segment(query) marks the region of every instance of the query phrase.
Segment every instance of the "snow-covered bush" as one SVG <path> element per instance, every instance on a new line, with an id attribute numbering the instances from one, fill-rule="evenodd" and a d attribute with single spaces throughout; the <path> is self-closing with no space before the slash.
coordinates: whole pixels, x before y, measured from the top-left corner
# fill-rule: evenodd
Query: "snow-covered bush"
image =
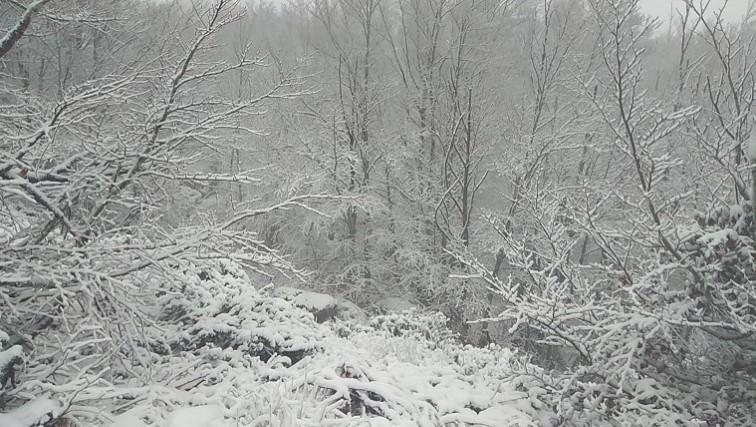
<path id="1" fill-rule="evenodd" d="M 533 251 L 523 251 L 523 242 L 509 237 L 508 261 L 528 273 L 500 280 L 471 256 L 461 256 L 504 301 L 503 310 L 491 320 L 507 322 L 511 334 L 524 329 L 530 338 L 562 355 L 564 361 L 551 373 L 525 365 L 522 379 L 529 389 L 538 388 L 546 391 L 543 397 L 565 422 L 581 425 L 592 425 L 616 422 L 626 425 L 698 425 L 702 423 L 750 425 L 756 416 L 754 377 L 756 323 L 752 314 L 756 297 L 751 285 L 755 279 L 753 266 L 756 259 L 751 238 L 750 212 L 740 207 L 725 207 L 678 230 L 680 252 L 673 253 L 660 248 L 651 258 L 639 253 L 625 272 L 598 265 L 579 265 L 569 256 L 573 240 L 561 219 L 565 212 L 544 202 L 547 206 L 537 219 L 551 241 Z M 537 364 L 544 360 L 534 356 Z"/>
<path id="2" fill-rule="evenodd" d="M 2 328 L 23 340 L 25 362 L 14 386 L 4 391 L 4 410 L 23 411 L 25 401 L 44 396 L 64 402 L 62 415 L 77 422 L 102 425 L 108 410 L 95 404 L 120 399 L 133 403 L 134 395 L 118 386 L 139 387 L 168 380 L 152 376 L 171 355 L 170 344 L 159 337 L 173 326 L 161 321 L 156 295 L 178 289 L 181 273 L 170 266 L 199 266 L 214 258 L 233 259 L 255 271 L 290 269 L 290 265 L 243 224 L 246 220 L 282 208 L 303 205 L 308 197 L 289 194 L 265 206 L 248 202 L 232 212 L 173 213 L 170 198 L 183 198 L 181 207 L 195 206 L 199 191 L 232 182 L 240 186 L 260 182 L 245 171 L 218 172 L 208 152 L 222 158 L 231 147 L 225 145 L 233 128 L 236 137 L 256 135 L 260 108 L 274 99 L 292 98 L 301 93 L 300 79 L 279 67 L 271 78 L 259 76 L 268 63 L 245 45 L 232 60 L 216 48 L 225 29 L 245 15 L 240 2 L 225 0 L 197 5 L 182 23 L 170 20 L 181 14 L 184 3 L 90 2 L 86 5 L 65 1 L 16 2 L 2 9 L 3 34 L 16 23 L 32 26 L 39 39 L 15 33 L 22 41 L 10 52 L 3 36 L 2 72 L 14 74 L 6 66 L 8 58 L 27 58 L 24 63 L 40 72 L 34 79 L 3 78 L 0 84 L 0 163 L 0 308 Z M 286 349 L 292 356 L 314 347 L 312 335 L 280 333 L 281 329 L 234 304 L 249 302 L 281 323 L 309 325 L 310 318 L 289 318 L 287 304 L 275 299 L 253 298 L 254 290 L 227 290 L 219 286 L 213 291 L 228 292 L 227 307 L 211 307 L 198 331 L 211 332 L 215 326 L 241 333 L 234 345 L 257 345 L 262 353 Z M 60 51 L 68 65 L 65 81 L 50 76 L 44 51 L 50 33 L 55 41 L 79 48 Z M 225 78 L 231 76 L 263 82 L 233 96 L 217 93 Z M 92 51 L 107 61 L 92 59 L 81 40 L 111 40 Z M 229 320 L 225 309 L 248 313 L 244 326 Z M 3 355 L 16 357 L 18 346 L 3 349 Z M 191 297 L 200 295 L 197 282 L 190 283 Z M 173 316 L 170 322 L 185 325 Z"/>
<path id="3" fill-rule="evenodd" d="M 6 348 L 6 344 L 9 342 L 10 338 L 6 332 L 0 329 L 0 389 L 4 388 L 7 386 L 14 387 L 16 384 L 15 374 L 16 366 L 22 362 L 23 350 L 21 345 L 16 344 Z"/>
<path id="4" fill-rule="evenodd" d="M 370 326 L 376 330 L 388 332 L 396 336 L 403 336 L 412 337 L 430 342 L 440 343 L 451 340 L 455 335 L 448 327 L 448 318 L 440 312 L 426 312 L 414 309 L 398 313 L 392 313 L 383 315 L 375 316 L 370 320 Z"/>
<path id="5" fill-rule="evenodd" d="M 30 399 L 23 399 L 23 403 L 4 413 L 8 402 L 4 401 L 0 402 L 0 426 L 7 427 L 38 427 L 47 426 L 49 422 L 56 420 L 62 412 L 62 407 L 59 401 L 45 398 L 32 398 Z M 0 396 L 4 397 L 5 389 L 17 387 L 16 373 L 23 361 L 24 351 L 22 345 L 16 344 L 6 347 L 11 337 L 0 328 Z"/>
<path id="6" fill-rule="evenodd" d="M 452 332 L 444 327 L 445 317 L 439 314 L 414 311 L 379 317 L 368 325 L 348 325 L 349 337 L 328 336 L 325 353 L 308 358 L 291 368 L 299 368 L 299 373 L 293 369 L 275 369 L 268 372 L 271 380 L 284 380 L 294 390 L 309 390 L 320 397 L 322 407 L 327 407 L 326 417 L 344 418 L 343 425 L 355 425 L 348 421 L 353 416 L 354 423 L 368 421 L 373 425 L 463 426 L 489 423 L 498 416 L 497 422 L 512 426 L 517 422 L 524 426 L 549 425 L 552 414 L 536 394 L 529 393 L 527 389 L 514 390 L 512 363 L 519 363 L 510 351 L 493 345 L 488 348 L 478 348 L 462 344 L 451 338 Z M 345 325 L 336 323 L 329 325 L 338 331 Z"/>
<path id="7" fill-rule="evenodd" d="M 201 267 L 191 264 L 179 267 L 181 271 L 174 281 L 161 288 L 158 303 L 163 309 L 160 320 L 176 330 L 169 335 L 168 345 L 175 351 L 193 351 L 206 346 L 212 346 L 224 349 L 235 349 L 257 356 L 266 361 L 274 355 L 287 356 L 293 364 L 305 356 L 321 349 L 324 331 L 309 312 L 296 308 L 284 299 L 262 294 L 255 289 L 246 273 L 237 264 L 220 260 Z"/>
<path id="8" fill-rule="evenodd" d="M 731 224 L 729 212 L 744 212 L 740 209 L 725 208 L 727 224 L 702 226 L 694 224 L 679 231 L 681 251 L 676 254 L 661 250 L 649 258 L 637 257 L 626 272 L 599 265 L 585 266 L 572 263 L 566 253 L 551 253 L 540 266 L 534 264 L 531 256 L 512 254 L 510 260 L 529 274 L 530 280 L 521 277 L 501 282 L 479 265 L 478 270 L 507 304 L 496 319 L 508 322 L 511 332 L 527 329 L 530 337 L 564 355 L 573 354 L 569 361 L 557 366 L 567 371 L 562 375 L 539 375 L 540 386 L 548 390 L 555 409 L 569 422 L 585 425 L 616 422 L 633 425 L 698 425 L 703 422 L 748 425 L 753 422 L 754 376 L 754 294 L 752 289 L 754 254 L 748 227 L 738 226 L 745 223 L 741 213 Z M 550 235 L 555 238 L 554 247 L 570 248 L 570 241 L 563 229 Z"/>
<path id="9" fill-rule="evenodd" d="M 692 297 L 698 299 L 698 303 L 708 312 L 719 311 L 733 322 L 737 318 L 746 327 L 756 324 L 756 301 L 750 285 L 756 281 L 756 248 L 753 231 L 756 227 L 752 224 L 751 203 L 738 205 L 720 207 L 710 214 L 697 216 L 695 225 L 689 232 L 689 236 L 685 243 L 685 253 L 692 259 L 697 271 L 707 279 L 701 283 L 697 283 L 688 290 Z"/>
<path id="10" fill-rule="evenodd" d="M 280 355 L 274 355 L 265 361 L 241 347 L 209 345 L 187 351 L 149 352 L 149 364 L 130 363 L 131 376 L 113 382 L 91 381 L 75 393 L 68 412 L 83 427 L 106 425 L 137 427 L 150 426 L 186 427 L 187 420 L 202 426 L 270 425 L 275 426 L 322 425 L 435 426 L 513 425 L 517 421 L 522 426 L 550 425 L 553 414 L 545 405 L 539 389 L 514 382 L 514 366 L 520 363 L 510 351 L 499 347 L 477 348 L 460 344 L 452 339 L 425 338 L 428 324 L 435 324 L 440 338 L 449 336 L 438 323 L 443 317 L 429 313 L 413 312 L 392 316 L 391 324 L 417 325 L 398 334 L 384 322 L 361 326 L 351 325 L 348 338 L 334 332 L 340 321 L 317 324 L 305 310 L 289 305 L 292 318 L 310 317 L 310 321 L 292 330 L 291 337 L 319 335 L 322 350 L 307 355 L 295 363 Z M 186 284 L 196 272 L 204 272 L 197 286 L 215 284 L 221 289 L 243 285 L 242 272 L 233 264 L 214 262 L 202 268 L 186 269 Z M 181 329 L 170 329 L 173 318 L 156 324 L 147 334 L 179 334 Z M 203 321 L 202 309 L 195 320 Z M 288 328 L 292 323 L 282 323 L 279 328 Z M 137 379 L 151 377 L 147 383 Z M 206 312 L 211 320 L 214 312 Z"/>
<path id="11" fill-rule="evenodd" d="M 648 48 L 654 41 L 655 22 L 643 16 L 635 0 L 586 1 L 587 9 L 576 8 L 581 23 L 592 29 L 578 38 L 596 47 L 588 56 L 574 56 L 573 66 L 590 56 L 591 61 L 565 72 L 555 71 L 554 81 L 574 96 L 575 116 L 558 109 L 543 112 L 559 131 L 552 135 L 532 122 L 535 136 L 528 131 L 518 134 L 546 151 L 532 163 L 532 174 L 517 176 L 515 197 L 509 210 L 493 211 L 490 217 L 495 250 L 502 254 L 507 273 L 493 269 L 474 252 L 454 249 L 455 254 L 498 298 L 502 306 L 481 321 L 500 322 L 517 338 L 510 341 L 533 354 L 533 362 L 554 368 L 554 373 L 528 367 L 522 381 L 546 390 L 544 397 L 566 425 L 753 425 L 755 417 L 756 310 L 754 232 L 749 208 L 753 178 L 745 157 L 747 135 L 752 131 L 745 112 L 736 105 L 753 105 L 752 55 L 745 54 L 747 43 L 717 17 L 712 19 L 693 2 L 686 1 L 681 33 L 683 40 L 694 40 L 714 58 L 700 75 L 708 83 L 703 95 L 688 77 L 700 71 L 693 66 L 680 73 L 677 92 L 649 91 L 646 83 L 654 76 Z M 547 41 L 548 29 L 543 31 L 543 50 L 559 58 L 558 42 Z M 564 17 L 544 15 L 543 26 L 553 25 Z M 534 66 L 531 77 L 540 80 L 545 69 Z M 547 104 L 562 97 L 539 92 Z M 708 28 L 698 40 L 697 24 Z M 739 82 L 725 89 L 726 81 Z"/>

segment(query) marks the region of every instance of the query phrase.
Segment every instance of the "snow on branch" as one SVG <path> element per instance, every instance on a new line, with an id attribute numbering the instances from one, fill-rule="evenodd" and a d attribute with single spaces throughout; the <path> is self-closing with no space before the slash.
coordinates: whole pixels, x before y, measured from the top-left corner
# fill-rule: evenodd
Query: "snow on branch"
<path id="1" fill-rule="evenodd" d="M 15 26 L 6 32 L 6 33 L 0 41 L 0 58 L 6 55 L 22 37 L 30 25 L 32 17 L 48 0 L 37 0 L 27 6 Z"/>
<path id="2" fill-rule="evenodd" d="M 284 210 L 294 207 L 298 207 L 309 211 L 324 217 L 331 217 L 327 213 L 320 211 L 303 202 L 314 200 L 353 200 L 355 197 L 345 196 L 338 196 L 326 194 L 306 194 L 292 197 L 270 206 L 263 208 L 253 209 L 241 212 L 230 219 L 220 226 L 221 229 L 227 229 L 236 224 L 246 219 L 252 218 L 278 210 Z"/>

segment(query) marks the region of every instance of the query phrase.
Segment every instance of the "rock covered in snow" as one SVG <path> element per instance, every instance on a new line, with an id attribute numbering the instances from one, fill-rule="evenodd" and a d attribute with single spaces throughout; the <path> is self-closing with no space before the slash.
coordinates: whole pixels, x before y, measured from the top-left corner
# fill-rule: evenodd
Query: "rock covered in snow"
<path id="1" fill-rule="evenodd" d="M 464 410 L 446 415 L 441 418 L 442 425 L 458 425 L 461 423 L 466 426 L 475 427 L 539 427 L 532 417 L 513 406 L 500 405 L 485 409 L 476 414 L 474 410 Z"/>
<path id="2" fill-rule="evenodd" d="M 315 316 L 315 320 L 319 323 L 334 319 L 348 320 L 360 323 L 366 322 L 367 317 L 366 313 L 355 304 L 344 299 L 331 296 L 326 294 L 302 290 L 290 287 L 282 286 L 273 289 L 273 295 L 291 302 L 295 306 L 305 309 Z"/>
<path id="3" fill-rule="evenodd" d="M 337 303 L 336 299 L 329 295 L 313 292 L 301 290 L 289 287 L 278 287 L 273 290 L 273 295 L 277 297 L 282 298 L 301 308 L 313 313 L 317 322 L 321 323 L 336 316 Z"/>
<path id="4" fill-rule="evenodd" d="M 412 298 L 408 297 L 387 297 L 378 301 L 377 305 L 383 313 L 399 313 L 407 311 L 414 310 L 418 309 L 419 305 L 413 302 Z"/>
<path id="5" fill-rule="evenodd" d="M 221 427 L 226 425 L 223 415 L 222 409 L 216 405 L 204 405 L 186 408 L 180 408 L 173 413 L 167 427 Z"/>
<path id="6" fill-rule="evenodd" d="M 109 427 L 148 427 L 142 420 L 135 416 L 127 413 L 118 416 L 114 418 L 113 422 Z"/>
<path id="7" fill-rule="evenodd" d="M 60 415 L 62 408 L 60 402 L 50 399 L 40 398 L 31 401 L 5 414 L 0 414 L 0 426 L 5 427 L 27 427 L 47 425 L 47 423 L 55 419 Z"/>
<path id="8" fill-rule="evenodd" d="M 501 405 L 485 409 L 479 413 L 472 421 L 472 425 L 493 426 L 506 426 L 533 427 L 538 427 L 531 417 L 513 406 L 507 406 Z"/>

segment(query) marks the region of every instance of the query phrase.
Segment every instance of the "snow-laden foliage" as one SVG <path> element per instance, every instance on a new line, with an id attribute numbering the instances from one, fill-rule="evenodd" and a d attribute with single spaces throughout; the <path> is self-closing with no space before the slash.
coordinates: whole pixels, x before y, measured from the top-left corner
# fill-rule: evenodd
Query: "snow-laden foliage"
<path id="1" fill-rule="evenodd" d="M 697 44 L 706 71 L 681 59 L 676 91 L 647 85 L 656 75 L 648 53 L 657 23 L 639 13 L 638 0 L 591 0 L 573 9 L 592 29 L 586 40 L 594 47 L 591 53 L 565 61 L 563 70 L 533 60 L 532 79 L 545 85 L 534 88 L 536 103 L 525 134 L 536 148 L 523 157 L 526 174 L 513 173 L 514 197 L 510 209 L 489 211 L 493 250 L 498 250 L 503 268 L 494 267 L 477 252 L 454 246 L 448 250 L 465 265 L 459 275 L 484 282 L 500 301 L 481 321 L 505 330 L 500 339 L 530 354 L 535 363 L 555 369 L 550 375 L 533 375 L 563 423 L 570 425 L 752 425 L 756 420 L 756 351 L 755 230 L 753 219 L 756 183 L 746 156 L 754 87 L 751 71 L 755 56 L 747 54 L 754 40 L 751 27 L 738 30 L 724 24 L 720 17 L 709 18 L 705 5 L 686 0 L 680 14 L 682 47 L 679 58 L 693 58 L 689 45 Z M 546 9 L 539 45 L 546 58 L 562 61 L 561 42 L 549 37 L 549 30 L 570 28 L 567 15 L 551 14 Z M 563 84 L 575 106 L 561 111 L 556 105 L 564 105 Z M 511 162 L 503 162 L 502 173 L 512 174 Z M 701 92 L 693 81 L 700 77 L 707 88 Z"/>
<path id="2" fill-rule="evenodd" d="M 237 265 L 227 261 L 219 261 L 204 268 L 191 265 L 173 267 L 181 270 L 175 281 L 161 288 L 158 303 L 162 310 L 160 320 L 169 328 L 167 343 L 173 351 L 193 351 L 209 345 L 218 348 L 239 350 L 245 353 L 257 356 L 266 361 L 273 355 L 287 356 L 292 363 L 321 348 L 324 331 L 315 322 L 312 315 L 304 310 L 293 310 L 291 304 L 280 298 L 262 295 L 253 287 L 247 274 Z"/>
<path id="3" fill-rule="evenodd" d="M 230 182 L 249 185 L 260 182 L 248 172 L 218 173 L 205 154 L 223 151 L 232 127 L 238 135 L 255 136 L 261 107 L 275 99 L 292 98 L 304 92 L 295 75 L 280 68 L 272 80 L 232 97 L 216 93 L 226 75 L 255 79 L 270 62 L 244 46 L 232 60 L 214 49 L 225 29 L 242 17 L 244 10 L 240 2 L 225 0 L 199 5 L 183 24 L 166 29 L 161 19 L 183 6 L 125 1 L 114 7 L 110 2 L 56 2 L 39 17 L 39 32 L 60 34 L 60 42 L 79 46 L 84 38 L 96 39 L 106 32 L 114 40 L 125 34 L 130 42 L 101 45 L 95 51 L 111 60 L 89 70 L 79 50 L 70 53 L 68 78 L 53 90 L 42 77 L 32 87 L 17 79 L 2 79 L 0 86 L 0 258 L 0 326 L 12 337 L 12 346 L 2 349 L 4 358 L 14 359 L 24 349 L 24 371 L 15 382 L 10 381 L 7 363 L 2 364 L 5 390 L 0 409 L 18 419 L 37 398 L 56 398 L 67 416 L 76 411 L 86 420 L 100 411 L 77 402 L 97 400 L 83 390 L 102 390 L 126 380 L 144 384 L 151 383 L 154 358 L 182 347 L 194 348 L 175 327 L 195 328 L 175 317 L 161 320 L 160 296 L 178 292 L 179 283 L 186 279 L 189 297 L 202 293 L 184 270 L 216 258 L 233 259 L 255 272 L 282 270 L 297 275 L 292 266 L 243 224 L 247 219 L 286 207 L 309 208 L 302 203 L 313 195 L 288 195 L 264 205 L 249 202 L 231 214 L 215 215 L 208 211 L 189 223 L 183 211 L 172 215 L 166 208 L 173 197 L 187 197 L 195 207 L 199 199 L 186 196 Z M 277 335 L 265 329 L 286 309 L 275 301 L 255 300 L 269 316 L 249 314 L 241 326 L 222 311 L 242 309 L 232 305 L 249 296 L 229 288 L 228 305 L 202 314 L 206 335 L 196 340 L 221 340 L 224 333 L 254 326 L 255 332 L 232 343 L 249 351 L 270 352 L 269 348 L 286 348 L 294 354 L 314 347 L 312 335 Z M 152 34 L 169 31 L 164 43 L 153 43 Z M 73 3 L 88 12 L 79 14 L 64 9 Z M 44 50 L 45 39 L 30 47 Z M 20 2 L 10 6 L 11 11 L 25 6 Z M 4 55 L 2 65 L 4 76 L 7 71 Z M 182 308 L 177 299 L 174 314 Z"/>
<path id="4" fill-rule="evenodd" d="M 38 371 L 45 364 L 56 365 L 66 361 L 62 354 L 44 360 L 37 358 L 19 374 L 19 381 L 37 384 L 14 390 L 13 394 L 42 389 L 58 402 L 55 413 L 81 426 L 108 425 L 136 427 L 141 426 L 331 425 L 440 426 L 489 425 L 549 425 L 552 416 L 537 387 L 531 389 L 515 379 L 513 366 L 521 364 L 513 353 L 500 347 L 477 348 L 460 344 L 444 326 L 447 320 L 443 315 L 415 311 L 374 317 L 367 325 L 341 319 L 319 325 L 312 314 L 283 299 L 256 289 L 239 265 L 228 261 L 211 261 L 204 265 L 164 264 L 178 273 L 173 282 L 151 288 L 157 297 L 150 309 L 160 313 L 153 324 L 143 328 L 144 339 L 135 341 L 129 355 L 121 353 L 111 373 L 89 374 L 81 372 L 79 385 L 58 386 L 51 380 L 39 380 Z M 24 406 L 3 416 L 9 419 L 34 408 Z"/>
<path id="5" fill-rule="evenodd" d="M 289 8 L 242 0 L 182 1 L 0 0 L 0 330 L 0 425 L 159 426 L 214 425 L 553 425 L 756 425 L 756 312 L 754 234 L 756 219 L 753 16 L 727 26 L 706 2 L 684 0 L 665 37 L 639 11 L 640 0 L 381 0 L 304 0 Z M 449 317 L 417 312 L 371 317 L 338 298 L 345 296 L 376 313 L 403 305 L 442 309 Z M 311 271 L 307 287 L 333 292 L 336 297 L 256 286 L 270 281 L 284 285 L 305 277 L 289 261 Z M 465 347 L 456 340 L 510 345 L 538 367 L 497 346 Z M 336 201 L 327 207 L 306 204 L 315 199 Z M 273 52 L 266 56 L 249 42 L 259 42 Z M 492 228 L 479 221 L 483 204 Z"/>
<path id="6" fill-rule="evenodd" d="M 533 376 L 534 383 L 546 390 L 545 398 L 565 422 L 581 425 L 611 424 L 630 425 L 699 425 L 706 423 L 752 424 L 756 415 L 754 377 L 756 356 L 754 343 L 756 298 L 752 285 L 756 280 L 754 269 L 756 258 L 752 239 L 749 208 L 743 204 L 717 210 L 680 230 L 682 259 L 660 249 L 652 259 L 640 257 L 624 273 L 603 265 L 579 265 L 569 255 L 574 245 L 560 209 L 548 209 L 537 220 L 549 236 L 546 248 L 531 240 L 531 251 L 518 239 L 508 237 L 509 261 L 527 273 L 500 280 L 472 257 L 460 255 L 505 302 L 502 311 L 490 320 L 507 324 L 514 346 L 524 341 L 531 343 L 535 360 L 545 364 L 550 357 L 563 373 Z"/>
<path id="7" fill-rule="evenodd" d="M 23 349 L 21 345 L 15 344 L 5 349 L 5 344 L 9 342 L 10 337 L 4 331 L 0 330 L 0 387 L 5 387 L 9 382 L 11 386 L 15 386 L 15 369 L 16 365 L 22 362 L 23 353 Z"/>
<path id="8" fill-rule="evenodd" d="M 577 425 L 752 425 L 756 416 L 755 362 L 756 298 L 752 284 L 756 282 L 756 263 L 750 207 L 746 204 L 723 207 L 698 216 L 687 225 L 664 232 L 679 239 L 668 251 L 662 244 L 651 254 L 626 248 L 625 263 L 609 259 L 597 264 L 580 263 L 575 255 L 576 236 L 585 233 L 610 256 L 624 239 L 611 231 L 592 228 L 579 209 L 541 200 L 541 209 L 533 214 L 544 235 L 524 240 L 502 232 L 508 262 L 518 270 L 502 281 L 470 254 L 458 254 L 503 301 L 501 312 L 486 320 L 507 326 L 509 343 L 530 352 L 539 363 L 557 367 L 561 371 L 531 376 L 532 384 L 546 389 L 545 398 L 564 422 Z"/>
<path id="9" fill-rule="evenodd" d="M 129 417 L 137 417 L 147 423 L 172 418 L 171 411 L 188 406 L 208 405 L 220 409 L 229 425 L 351 425 L 424 426 L 503 425 L 541 425 L 549 420 L 549 413 L 537 394 L 515 390 L 511 384 L 511 352 L 494 346 L 485 349 L 463 346 L 452 341 L 438 341 L 419 338 L 413 331 L 427 331 L 427 326 L 441 319 L 438 315 L 427 316 L 419 313 L 408 313 L 385 319 L 377 317 L 375 325 L 400 324 L 408 327 L 400 334 L 397 329 L 341 323 L 329 326 L 351 333 L 341 337 L 329 330 L 323 341 L 323 350 L 307 356 L 291 366 L 285 360 L 275 357 L 266 362 L 237 351 L 209 346 L 197 353 L 203 361 L 191 374 L 196 384 L 189 393 L 177 393 L 160 399 L 171 401 L 159 411 L 147 400 L 128 410 Z M 290 306 L 292 312 L 304 312 Z M 214 425 L 224 425 L 217 418 Z"/>
<path id="10" fill-rule="evenodd" d="M 59 417 L 63 411 L 61 403 L 56 400 L 45 398 L 35 398 L 12 410 L 7 413 L 0 413 L 0 425 L 4 427 L 26 427 L 43 426 Z M 16 344 L 7 347 L 12 338 L 0 328 L 0 396 L 4 395 L 6 389 L 11 389 L 17 387 L 16 371 L 20 369 L 24 360 L 24 350 L 22 345 Z"/>

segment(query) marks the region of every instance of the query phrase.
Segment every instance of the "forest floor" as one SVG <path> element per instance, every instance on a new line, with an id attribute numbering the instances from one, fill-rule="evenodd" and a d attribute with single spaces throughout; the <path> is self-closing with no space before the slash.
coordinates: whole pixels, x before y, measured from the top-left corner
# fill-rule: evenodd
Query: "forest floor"
<path id="1" fill-rule="evenodd" d="M 556 420 L 543 385 L 550 375 L 509 349 L 494 344 L 481 348 L 462 343 L 447 325 L 448 319 L 440 313 L 413 309 L 370 315 L 349 302 L 323 294 L 282 287 L 254 287 L 248 275 L 235 263 L 220 261 L 216 265 L 175 267 L 175 281 L 166 282 L 150 305 L 152 321 L 115 343 L 113 339 L 84 340 L 72 350 L 81 353 L 81 361 L 62 359 L 51 366 L 49 358 L 27 358 L 25 372 L 14 392 L 25 397 L 25 404 L 0 415 L 0 427 L 61 426 L 163 427 L 308 426 L 463 427 L 552 426 Z M 44 354 L 45 345 L 57 349 L 68 332 L 51 330 L 36 352 Z M 108 353 L 93 353 L 98 344 L 107 345 Z M 0 356 L 21 350 L 15 345 Z"/>
<path id="2" fill-rule="evenodd" d="M 279 288 L 262 297 L 267 302 L 256 306 L 275 320 L 269 324 L 258 319 L 251 333 L 263 337 L 256 356 L 236 348 L 207 345 L 163 361 L 173 372 L 180 366 L 191 367 L 191 375 L 174 375 L 182 379 L 134 390 L 139 399 L 129 403 L 130 408 L 115 418 L 113 427 L 139 427 L 164 424 L 170 427 L 206 427 L 247 425 L 270 426 L 521 426 L 552 425 L 553 415 L 539 399 L 542 389 L 529 385 L 520 373 L 528 368 L 511 350 L 494 345 L 481 348 L 461 344 L 448 329 L 443 315 L 415 310 L 369 317 L 354 307 L 321 294 Z M 313 322 L 326 311 L 334 317 L 322 323 Z M 218 330 L 218 321 L 199 327 Z M 203 335 L 194 330 L 193 337 Z"/>

